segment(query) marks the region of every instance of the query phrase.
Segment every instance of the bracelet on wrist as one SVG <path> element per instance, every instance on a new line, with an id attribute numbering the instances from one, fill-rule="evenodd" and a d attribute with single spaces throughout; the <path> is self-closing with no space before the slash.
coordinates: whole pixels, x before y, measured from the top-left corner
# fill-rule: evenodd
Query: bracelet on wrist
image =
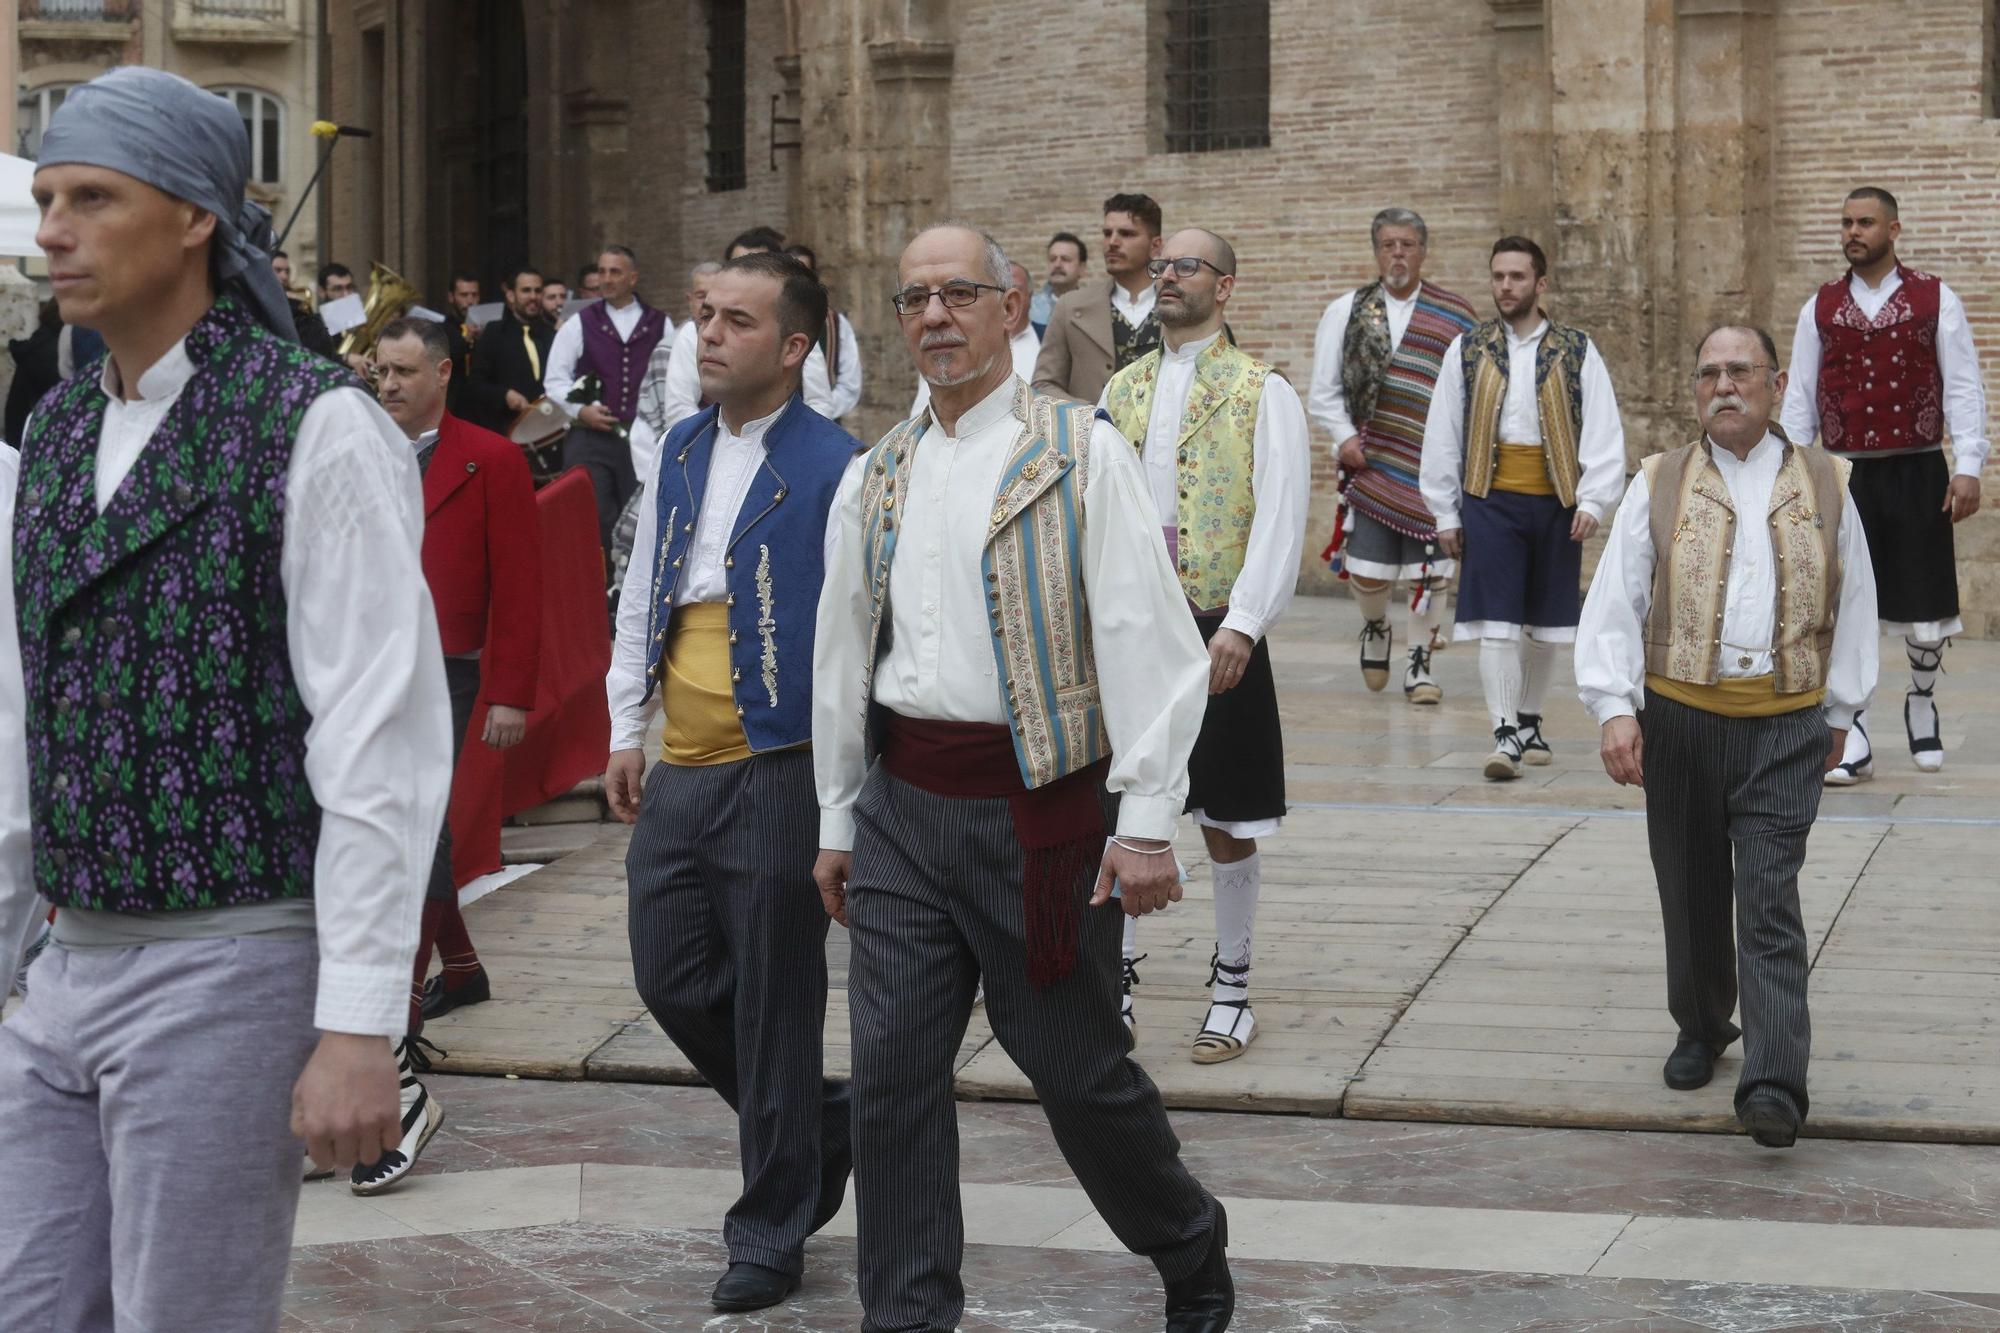
<path id="1" fill-rule="evenodd" d="M 1143 855 L 1154 855 L 1169 854 L 1171 850 L 1171 842 L 1162 841 L 1162 845 L 1156 848 L 1148 848 L 1134 845 L 1134 843 L 1119 835 L 1114 835 L 1109 839 L 1112 844 L 1133 853 Z"/>

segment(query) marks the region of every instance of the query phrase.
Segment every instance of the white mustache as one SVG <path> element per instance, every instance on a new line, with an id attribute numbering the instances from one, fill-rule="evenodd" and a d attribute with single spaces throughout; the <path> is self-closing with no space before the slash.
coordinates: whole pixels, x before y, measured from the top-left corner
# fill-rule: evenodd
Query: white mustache
<path id="1" fill-rule="evenodd" d="M 961 334 L 943 331 L 937 331 L 923 335 L 920 344 L 920 350 L 929 350 L 965 346 L 968 340 Z"/>
<path id="2" fill-rule="evenodd" d="M 1708 407 L 1705 419 L 1712 419 L 1719 411 L 1729 408 L 1742 412 L 1747 412 L 1747 403 L 1738 395 L 1732 393 L 1718 396 L 1712 400 Z"/>

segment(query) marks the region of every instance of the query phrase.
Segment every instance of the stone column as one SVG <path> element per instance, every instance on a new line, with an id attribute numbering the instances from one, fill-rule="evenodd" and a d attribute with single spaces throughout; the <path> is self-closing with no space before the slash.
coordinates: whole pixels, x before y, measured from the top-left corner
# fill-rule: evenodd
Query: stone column
<path id="1" fill-rule="evenodd" d="M 1551 93 L 1547 23 L 1547 0 L 1490 0 L 1493 12 L 1495 65 L 1498 78 L 1499 102 L 1497 120 L 1500 162 L 1499 224 L 1503 232 L 1533 235 L 1546 241 L 1553 238 L 1553 168 L 1551 122 Z"/>

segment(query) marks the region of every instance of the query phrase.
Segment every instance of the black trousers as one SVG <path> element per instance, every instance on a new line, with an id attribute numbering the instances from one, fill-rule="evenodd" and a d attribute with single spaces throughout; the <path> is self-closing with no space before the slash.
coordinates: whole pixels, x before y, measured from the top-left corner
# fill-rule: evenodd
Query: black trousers
<path id="1" fill-rule="evenodd" d="M 480 661 L 475 658 L 445 656 L 444 663 L 451 711 L 454 770 L 463 749 L 481 682 Z M 452 869 L 452 841 L 448 817 L 442 826 L 426 891 L 426 901 L 455 900 L 456 892 Z"/>
<path id="2" fill-rule="evenodd" d="M 1641 720 L 1648 835 L 1663 913 L 1669 1005 L 1681 1038 L 1725 1046 L 1740 1034 L 1731 1018 L 1740 990 L 1744 1047 L 1737 1106 L 1753 1091 L 1775 1091 L 1805 1117 L 1811 1029 L 1807 1006 L 1808 948 L 1799 905 L 1798 878 L 1819 806 L 1831 733 L 1817 706 L 1769 718 L 1727 718 L 1681 704 L 1648 691 Z"/>
<path id="3" fill-rule="evenodd" d="M 589 474 L 594 490 L 601 549 L 604 554 L 608 580 L 613 536 L 621 511 L 637 485 L 629 443 L 609 433 L 573 425 L 564 440 L 562 462 L 565 471 L 581 467 Z"/>
<path id="4" fill-rule="evenodd" d="M 1114 906 L 1083 910 L 1079 961 L 1069 977 L 1042 989 L 1028 983 L 1022 913 L 1023 857 L 1006 800 L 935 797 L 892 776 L 877 764 L 855 805 L 856 837 L 848 894 L 859 1281 L 866 1333 L 927 1333 L 957 1329 L 964 1305 L 961 1269 L 963 1242 L 953 1067 L 982 974 L 988 1017 L 1003 1048 L 1027 1075 L 1069 1166 L 1121 1243 L 1152 1260 L 1169 1282 L 1191 1273 L 1208 1253 L 1215 1203 L 1186 1170 L 1155 1084 L 1128 1055 L 1119 1006 L 1123 914 Z"/>
<path id="5" fill-rule="evenodd" d="M 628 851 L 629 931 L 638 991 L 667 1035 L 738 1115 L 743 1191 L 726 1215 L 724 1234 L 731 1262 L 750 1262 L 797 1276 L 803 1269 L 803 1247 L 820 1207 L 823 1176 L 844 1188 L 849 1157 L 849 1087 L 823 1078 L 823 1033 L 828 983 L 824 946 L 830 922 L 810 873 L 818 850 L 818 808 L 810 751 L 799 748 L 713 766 L 656 765 L 646 781 L 638 825 Z"/>

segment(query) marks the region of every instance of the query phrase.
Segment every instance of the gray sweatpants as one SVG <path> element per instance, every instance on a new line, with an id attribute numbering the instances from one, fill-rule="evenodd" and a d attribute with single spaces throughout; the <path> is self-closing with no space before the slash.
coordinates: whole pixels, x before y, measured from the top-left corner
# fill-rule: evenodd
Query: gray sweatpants
<path id="1" fill-rule="evenodd" d="M 290 1131 L 291 1090 L 315 1045 L 316 939 L 223 938 L 99 951 L 52 946 L 38 961 L 25 1005 L 0 1032 L 0 1325 L 43 1333 L 179 1333 L 269 1333 L 278 1326 L 301 1174 L 302 1146 Z"/>

